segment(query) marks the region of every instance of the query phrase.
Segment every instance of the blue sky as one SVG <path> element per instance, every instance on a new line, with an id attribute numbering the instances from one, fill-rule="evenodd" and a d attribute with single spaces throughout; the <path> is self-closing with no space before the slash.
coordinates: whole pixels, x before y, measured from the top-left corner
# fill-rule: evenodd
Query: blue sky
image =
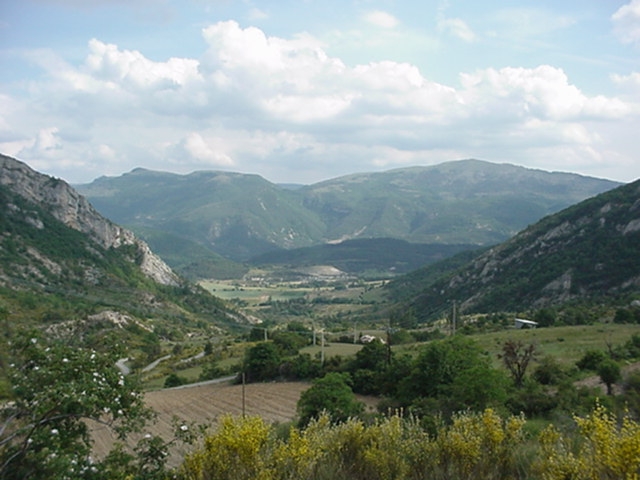
<path id="1" fill-rule="evenodd" d="M 88 182 L 102 175 L 118 175 L 137 167 L 184 173 L 199 170 L 225 170 L 258 174 L 274 182 L 310 183 L 354 172 L 368 172 L 468 158 L 630 181 L 640 176 L 640 0 L 435 1 L 311 0 L 288 1 L 182 0 L 6 0 L 0 4 L 0 151 L 22 160 L 38 170 L 75 183 Z"/>

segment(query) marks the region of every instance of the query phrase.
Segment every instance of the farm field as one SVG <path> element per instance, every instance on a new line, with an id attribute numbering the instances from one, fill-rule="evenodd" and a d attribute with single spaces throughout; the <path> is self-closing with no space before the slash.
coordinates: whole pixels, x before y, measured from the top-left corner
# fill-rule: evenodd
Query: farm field
<path id="1" fill-rule="evenodd" d="M 262 286 L 242 285 L 238 285 L 237 281 L 221 281 L 208 280 L 206 281 L 201 281 L 200 285 L 211 293 L 220 298 L 227 300 L 243 300 L 252 305 L 254 305 L 271 300 L 276 301 L 285 301 L 303 297 L 313 291 L 311 287 L 305 288 L 299 287 L 295 288 L 291 287 L 260 285 Z"/>
<path id="2" fill-rule="evenodd" d="M 172 438 L 173 420 L 177 418 L 189 423 L 214 425 L 219 418 L 225 415 L 243 415 L 243 386 L 226 383 L 208 383 L 210 384 L 153 391 L 145 394 L 146 404 L 157 413 L 157 420 L 139 435 L 158 435 L 166 439 Z M 251 416 L 259 416 L 269 423 L 286 423 L 294 420 L 296 413 L 296 406 L 302 392 L 311 386 L 308 382 L 271 382 L 250 384 L 245 385 L 245 414 Z M 92 425 L 92 434 L 95 443 L 94 452 L 99 457 L 107 452 L 117 439 L 104 426 Z M 169 466 L 177 466 L 190 447 L 178 445 L 170 452 Z M 375 408 L 376 398 L 357 396 L 370 409 Z"/>
<path id="3" fill-rule="evenodd" d="M 315 285 L 296 281 L 279 281 L 270 283 L 266 281 L 212 280 L 203 280 L 198 283 L 212 294 L 227 301 L 234 302 L 244 309 L 261 318 L 265 314 L 269 317 L 279 316 L 283 318 L 284 312 L 279 309 L 275 314 L 271 311 L 273 304 L 279 302 L 294 302 L 299 306 L 303 304 L 307 315 L 311 312 L 317 317 L 338 315 L 347 312 L 354 312 L 365 311 L 371 308 L 367 303 L 378 303 L 382 301 L 378 292 L 372 287 L 381 285 L 381 281 L 359 282 L 343 281 L 338 282 L 318 281 Z"/>

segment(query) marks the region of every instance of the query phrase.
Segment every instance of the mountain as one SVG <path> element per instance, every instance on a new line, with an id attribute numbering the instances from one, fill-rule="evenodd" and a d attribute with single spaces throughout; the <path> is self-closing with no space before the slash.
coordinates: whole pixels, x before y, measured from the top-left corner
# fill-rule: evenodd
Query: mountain
<path id="1" fill-rule="evenodd" d="M 476 160 L 461 160 L 428 167 L 412 167 L 377 173 L 354 174 L 309 186 L 302 190 L 305 206 L 318 214 L 327 227 L 326 237 L 332 239 L 393 237 L 417 243 L 470 243 L 478 245 L 491 245 L 507 239 L 529 224 L 548 214 L 619 185 L 609 181 L 565 173 L 552 173 L 505 164 L 497 164 Z"/>
<path id="2" fill-rule="evenodd" d="M 392 238 L 418 243 L 491 245 L 504 240 L 543 216 L 620 185 L 614 182 L 566 173 L 553 173 L 475 160 L 464 160 L 427 167 L 413 167 L 377 173 L 356 174 L 294 189 L 273 184 L 258 176 L 223 172 L 195 172 L 186 176 L 138 169 L 118 177 L 102 177 L 89 184 L 76 186 L 102 214 L 140 234 L 153 231 L 172 235 L 175 241 L 194 242 L 210 251 L 236 261 L 243 261 L 267 252 L 333 243 L 349 239 Z M 182 264 L 189 264 L 188 258 L 182 258 Z M 156 248 L 151 237 L 144 237 Z"/>
<path id="3" fill-rule="evenodd" d="M 450 259 L 451 270 L 440 265 L 422 269 L 391 282 L 387 287 L 390 299 L 403 295 L 402 308 L 412 308 L 424 320 L 448 310 L 455 300 L 463 312 L 519 311 L 556 305 L 579 299 L 583 300 L 626 295 L 638 295 L 640 288 L 640 180 L 578 203 L 560 212 L 546 217 L 500 245 L 489 249 L 469 261 L 457 263 Z"/>
<path id="4" fill-rule="evenodd" d="M 136 238 L 133 233 L 111 222 L 99 214 L 84 197 L 80 195 L 64 181 L 40 174 L 21 162 L 10 157 L 0 155 L 0 184 L 29 203 L 43 206 L 49 214 L 68 227 L 83 233 L 104 249 L 117 248 L 123 246 L 130 246 L 134 249 L 142 272 L 160 284 L 169 285 L 178 285 L 178 279 L 174 272 L 157 256 L 149 248 L 147 244 Z M 15 205 L 7 203 L 5 215 L 24 215 L 26 221 L 38 228 L 42 223 L 37 217 L 31 218 L 28 212 L 19 211 Z"/>
<path id="5" fill-rule="evenodd" d="M 300 197 L 290 189 L 279 187 L 258 176 L 233 173 L 200 171 L 185 176 L 136 168 L 133 172 L 114 178 L 102 177 L 87 185 L 76 186 L 104 215 L 135 230 L 143 228 L 171 234 L 183 239 L 195 241 L 212 251 L 233 259 L 240 260 L 277 248 L 290 248 L 312 244 L 322 237 L 323 226 L 318 217 L 303 206 Z"/>
<path id="6" fill-rule="evenodd" d="M 39 173 L 15 159 L 0 154 L 0 317 L 6 334 L 13 328 L 37 327 L 46 329 L 51 335 L 67 335 L 69 340 L 107 349 L 117 339 L 138 349 L 151 345 L 159 345 L 160 337 L 177 338 L 189 331 L 212 332 L 234 324 L 241 316 L 204 290 L 181 279 L 141 240 L 132 233 L 100 215 L 87 200 L 65 182 Z"/>

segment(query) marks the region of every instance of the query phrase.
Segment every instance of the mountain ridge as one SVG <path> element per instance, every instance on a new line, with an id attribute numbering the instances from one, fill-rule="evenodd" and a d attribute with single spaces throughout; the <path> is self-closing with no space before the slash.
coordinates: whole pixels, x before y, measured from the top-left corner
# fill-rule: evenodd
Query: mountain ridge
<path id="1" fill-rule="evenodd" d="M 424 167 L 418 166 L 371 173 L 354 174 L 292 189 L 276 185 L 259 176 L 216 171 L 201 171 L 182 175 L 138 169 L 118 177 L 101 177 L 92 183 L 76 186 L 105 215 L 135 231 L 146 228 L 194 241 L 213 252 L 236 261 L 244 261 L 264 253 L 363 238 L 395 238 L 414 243 L 470 244 L 481 246 L 495 244 L 508 238 L 539 218 L 586 198 L 618 186 L 617 182 L 567 173 L 547 172 L 506 164 L 498 164 L 477 160 L 462 160 Z"/>

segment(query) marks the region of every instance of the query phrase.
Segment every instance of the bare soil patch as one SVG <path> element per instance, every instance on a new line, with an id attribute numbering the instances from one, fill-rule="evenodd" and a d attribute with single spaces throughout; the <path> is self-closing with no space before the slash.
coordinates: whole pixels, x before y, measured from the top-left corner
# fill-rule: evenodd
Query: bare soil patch
<path id="1" fill-rule="evenodd" d="M 601 390 L 602 394 L 606 394 L 606 385 L 603 383 L 598 375 L 594 375 L 575 382 L 575 385 L 579 387 L 598 388 Z M 636 362 L 631 364 L 627 365 L 622 368 L 622 377 L 623 381 L 626 376 L 635 371 L 640 370 L 640 362 Z M 623 389 L 622 381 L 613 385 L 613 391 L 614 395 L 618 395 L 622 393 Z"/>

